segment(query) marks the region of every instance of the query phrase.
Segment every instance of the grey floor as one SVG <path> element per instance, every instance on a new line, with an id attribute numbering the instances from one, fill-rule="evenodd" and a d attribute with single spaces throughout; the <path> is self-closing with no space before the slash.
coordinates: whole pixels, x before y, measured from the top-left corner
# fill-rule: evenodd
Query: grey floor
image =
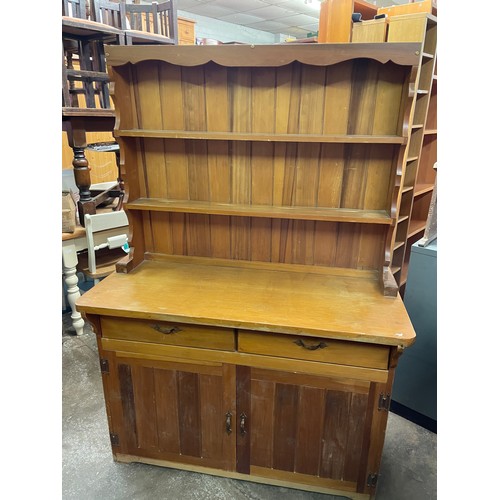
<path id="1" fill-rule="evenodd" d="M 62 433 L 62 499 L 137 500 L 161 499 L 182 500 L 247 500 L 269 500 L 286 496 L 287 500 L 320 500 L 345 498 L 241 481 L 141 464 L 124 464 L 113 462 L 103 397 L 96 340 L 88 324 L 85 325 L 84 334 L 77 337 L 72 329 L 70 313 L 63 313 L 62 353 Z M 436 473 L 437 466 L 436 449 L 437 435 L 390 412 L 377 491 L 376 500 L 432 500 L 437 498 Z"/>

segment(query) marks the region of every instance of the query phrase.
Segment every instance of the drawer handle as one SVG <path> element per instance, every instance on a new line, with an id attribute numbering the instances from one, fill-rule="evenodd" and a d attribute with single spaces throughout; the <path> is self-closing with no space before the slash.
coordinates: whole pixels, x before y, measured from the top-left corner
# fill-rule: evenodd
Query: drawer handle
<path id="1" fill-rule="evenodd" d="M 225 416 L 226 416 L 226 424 L 225 422 L 226 428 L 226 432 L 229 436 L 232 432 L 231 424 L 232 418 L 232 413 L 229 411 L 228 411 Z"/>
<path id="2" fill-rule="evenodd" d="M 295 344 L 308 350 L 314 350 L 326 348 L 327 346 L 328 345 L 323 342 L 319 342 L 318 344 L 314 345 L 306 345 L 303 341 L 302 339 L 296 339 L 298 340 L 294 341 Z"/>
<path id="3" fill-rule="evenodd" d="M 160 333 L 165 334 L 174 334 L 182 331 L 183 330 L 177 327 L 172 327 L 170 328 L 160 326 L 162 325 L 155 324 L 157 325 L 152 326 L 152 328 Z"/>

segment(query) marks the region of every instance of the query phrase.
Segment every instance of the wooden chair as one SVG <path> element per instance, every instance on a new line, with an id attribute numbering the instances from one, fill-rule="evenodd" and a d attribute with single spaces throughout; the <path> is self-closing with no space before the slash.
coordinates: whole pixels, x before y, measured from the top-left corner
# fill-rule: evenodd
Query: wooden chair
<path id="1" fill-rule="evenodd" d="M 121 30 L 127 29 L 127 24 L 125 14 L 124 4 L 121 2 L 112 2 L 105 0 L 92 0 L 91 11 L 92 18 L 97 22 L 108 25 Z"/>
<path id="2" fill-rule="evenodd" d="M 89 9 L 89 5 L 88 0 L 62 0 L 62 16 L 84 19 L 88 18 L 90 14 Z"/>
<path id="3" fill-rule="evenodd" d="M 78 256 L 78 260 L 77 271 L 83 273 L 87 277 L 94 280 L 95 285 L 101 279 L 115 271 L 117 262 L 126 256 L 128 248 L 128 219 L 126 213 L 122 210 L 98 214 L 85 214 L 85 227 L 87 243 L 87 250 L 80 252 Z"/>
<path id="4" fill-rule="evenodd" d="M 92 12 L 89 1 L 81 0 L 62 0 L 62 108 L 69 108 L 81 107 L 86 108 L 97 108 L 97 103 L 101 109 L 111 109 L 108 85 L 109 77 L 106 71 L 104 52 L 104 44 L 125 44 L 124 31 L 113 26 L 90 19 Z M 84 105 L 78 101 L 78 94 L 84 95 L 85 99 Z M 76 86 L 75 82 L 82 82 L 81 88 Z M 78 63 L 78 68 L 74 68 L 74 61 Z"/>
<path id="5" fill-rule="evenodd" d="M 170 45 L 178 43 L 177 11 L 176 0 L 169 0 L 160 4 L 154 2 L 150 5 L 141 5 L 121 3 L 125 12 L 125 16 L 131 27 L 125 30 L 125 42 L 127 45 L 146 44 L 165 44 Z"/>

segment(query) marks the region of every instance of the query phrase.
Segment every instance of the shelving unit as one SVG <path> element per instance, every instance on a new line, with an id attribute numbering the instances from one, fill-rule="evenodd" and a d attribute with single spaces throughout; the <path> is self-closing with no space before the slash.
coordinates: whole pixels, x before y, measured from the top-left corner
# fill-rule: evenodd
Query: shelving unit
<path id="1" fill-rule="evenodd" d="M 112 77 L 117 115 L 115 135 L 120 145 L 121 170 L 126 190 L 125 207 L 131 230 L 130 252 L 114 273 L 82 296 L 76 305 L 93 324 L 97 335 L 113 454 L 117 461 L 148 463 L 366 500 L 373 499 L 383 446 L 391 389 L 399 356 L 414 340 L 414 332 L 389 268 L 392 240 L 410 220 L 410 213 L 397 215 L 397 204 L 411 205 L 412 191 L 403 192 L 402 174 L 406 155 L 420 44 L 350 44 L 242 45 L 183 47 L 108 47 L 107 59 Z"/>
<path id="2" fill-rule="evenodd" d="M 395 231 L 397 235 L 392 247 L 391 267 L 402 296 L 404 295 L 411 245 L 423 236 L 434 187 L 436 174 L 433 167 L 437 159 L 437 78 L 436 70 L 437 38 L 437 17 L 426 13 L 391 16 L 388 25 L 387 42 L 417 42 L 421 43 L 419 73 L 416 78 L 415 97 L 411 117 L 411 131 L 408 141 L 408 151 L 402 177 L 403 188 L 398 208 L 398 215 L 409 215 L 409 222 L 404 221 L 402 227 L 400 217 Z"/>

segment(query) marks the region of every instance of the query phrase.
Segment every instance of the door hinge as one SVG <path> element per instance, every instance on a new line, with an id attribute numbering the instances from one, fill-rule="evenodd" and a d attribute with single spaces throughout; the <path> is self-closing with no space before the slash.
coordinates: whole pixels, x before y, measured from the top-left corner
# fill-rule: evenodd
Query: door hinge
<path id="1" fill-rule="evenodd" d="M 367 486 L 369 487 L 373 487 L 376 485 L 378 477 L 378 474 L 372 473 L 370 473 L 367 478 Z"/>
<path id="2" fill-rule="evenodd" d="M 116 434 L 110 433 L 110 437 L 111 443 L 114 447 L 115 446 L 119 445 L 119 436 Z"/>
<path id="3" fill-rule="evenodd" d="M 100 359 L 100 363 L 101 373 L 109 373 L 109 363 L 107 359 L 101 358 Z"/>
<path id="4" fill-rule="evenodd" d="M 389 411 L 390 406 L 391 396 L 390 394 L 385 394 L 381 393 L 379 397 L 378 410 L 382 410 Z"/>

